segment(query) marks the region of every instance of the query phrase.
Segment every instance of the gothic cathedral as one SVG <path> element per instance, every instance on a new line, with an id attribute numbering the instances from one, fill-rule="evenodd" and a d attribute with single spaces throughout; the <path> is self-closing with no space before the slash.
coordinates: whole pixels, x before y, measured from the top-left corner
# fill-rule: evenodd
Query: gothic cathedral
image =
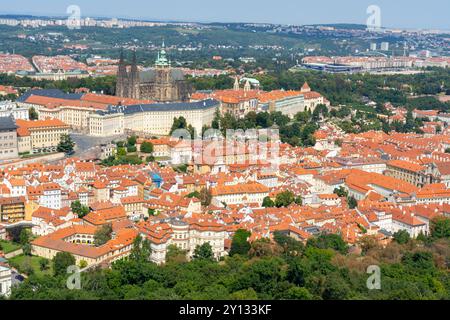
<path id="1" fill-rule="evenodd" d="M 121 53 L 117 77 L 116 95 L 122 97 L 145 100 L 152 100 L 158 102 L 177 102 L 188 101 L 193 91 L 192 87 L 185 79 L 182 70 L 176 68 L 172 68 L 167 56 L 163 42 L 162 50 L 158 54 L 154 67 L 143 71 L 138 70 L 135 51 L 133 55 L 131 66 L 127 66 L 124 61 L 123 53 Z"/>

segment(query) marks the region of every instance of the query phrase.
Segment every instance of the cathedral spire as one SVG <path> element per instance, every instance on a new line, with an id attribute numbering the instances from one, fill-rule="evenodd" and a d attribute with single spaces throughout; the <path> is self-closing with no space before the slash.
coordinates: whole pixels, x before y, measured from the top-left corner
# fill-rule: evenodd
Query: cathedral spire
<path id="1" fill-rule="evenodd" d="M 236 75 L 233 89 L 236 91 L 240 89 L 239 86 L 239 81 L 237 76 Z"/>
<path id="2" fill-rule="evenodd" d="M 160 52 L 159 50 L 157 57 L 157 58 L 155 62 L 155 66 L 158 67 L 170 67 L 170 62 L 167 57 L 165 49 L 165 44 L 164 39 L 162 45 Z"/>
<path id="3" fill-rule="evenodd" d="M 244 86 L 244 91 L 249 91 L 251 90 L 251 86 L 249 81 L 248 78 Z"/>

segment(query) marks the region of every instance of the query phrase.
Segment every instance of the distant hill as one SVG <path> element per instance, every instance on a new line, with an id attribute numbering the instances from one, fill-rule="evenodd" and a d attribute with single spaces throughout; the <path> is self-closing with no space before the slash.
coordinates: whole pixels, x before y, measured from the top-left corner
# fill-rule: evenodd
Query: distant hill
<path id="1" fill-rule="evenodd" d="M 360 30 L 364 30 L 368 27 L 366 25 L 362 24 L 355 24 L 343 23 L 340 23 L 336 24 L 315 24 L 310 26 L 319 26 L 332 27 L 336 29 L 347 29 Z"/>

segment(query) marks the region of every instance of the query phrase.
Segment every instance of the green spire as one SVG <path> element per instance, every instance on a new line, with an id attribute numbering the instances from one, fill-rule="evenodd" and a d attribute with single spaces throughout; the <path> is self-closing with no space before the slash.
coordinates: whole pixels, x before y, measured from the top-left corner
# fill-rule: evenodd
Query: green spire
<path id="1" fill-rule="evenodd" d="M 167 57 L 167 55 L 165 49 L 165 44 L 164 39 L 162 43 L 162 48 L 158 53 L 158 54 L 157 58 L 155 62 L 155 66 L 160 67 L 170 67 L 170 62 Z"/>

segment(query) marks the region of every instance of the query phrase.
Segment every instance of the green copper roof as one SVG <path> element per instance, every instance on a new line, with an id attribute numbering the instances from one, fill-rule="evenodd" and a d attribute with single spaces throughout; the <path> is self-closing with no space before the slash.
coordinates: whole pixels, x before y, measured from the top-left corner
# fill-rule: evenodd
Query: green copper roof
<path id="1" fill-rule="evenodd" d="M 164 40 L 162 44 L 162 49 L 159 51 L 158 56 L 155 62 L 155 66 L 160 67 L 170 67 L 170 62 L 167 57 L 167 55 L 165 49 L 165 45 Z"/>

